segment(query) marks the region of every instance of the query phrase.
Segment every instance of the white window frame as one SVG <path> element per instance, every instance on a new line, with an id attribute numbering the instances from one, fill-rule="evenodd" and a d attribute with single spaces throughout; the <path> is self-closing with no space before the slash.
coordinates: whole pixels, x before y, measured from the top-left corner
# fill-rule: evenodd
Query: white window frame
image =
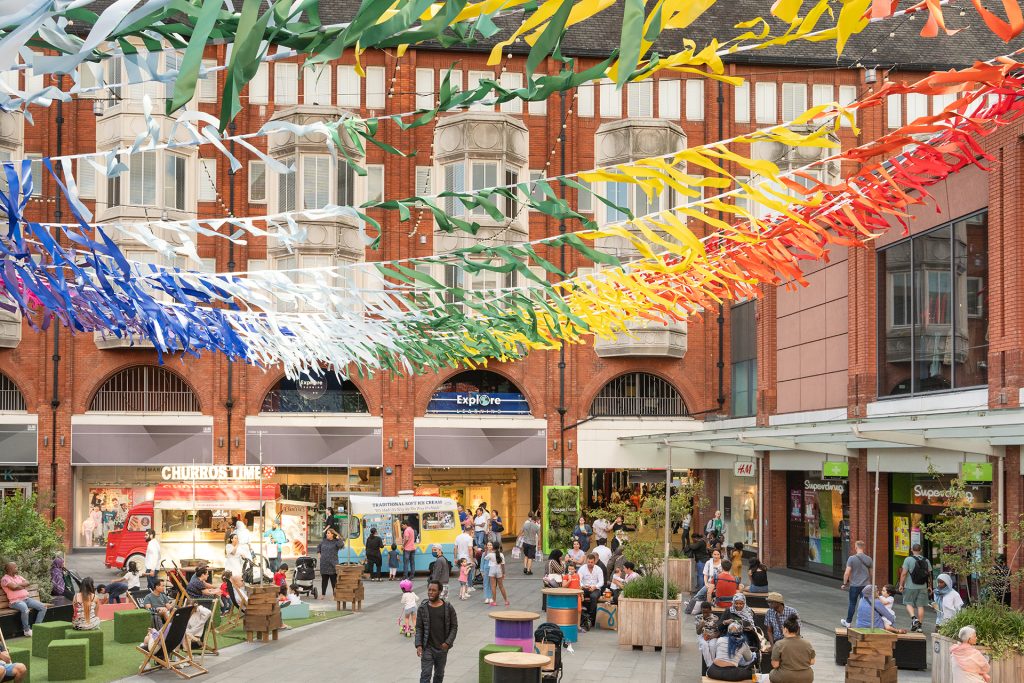
<path id="1" fill-rule="evenodd" d="M 945 93 L 932 96 L 932 111 L 933 115 L 939 115 L 944 109 L 944 108 L 950 105 L 958 99 L 958 93 Z"/>
<path id="2" fill-rule="evenodd" d="M 928 115 L 928 96 L 917 93 L 908 93 L 906 97 L 906 120 L 908 124 L 920 117 Z"/>
<path id="3" fill-rule="evenodd" d="M 792 121 L 807 110 L 807 83 L 800 83 L 784 82 L 782 85 L 782 121 L 787 122 Z"/>
<path id="4" fill-rule="evenodd" d="M 217 158 L 199 158 L 199 174 L 197 196 L 198 201 L 212 202 L 217 200 Z"/>
<path id="5" fill-rule="evenodd" d="M 471 191 L 475 193 L 485 188 L 498 186 L 503 164 L 496 160 L 484 160 L 470 159 L 468 164 L 469 176 L 472 185 Z M 472 215 L 476 218 L 488 218 L 489 216 L 484 208 L 479 206 L 472 209 Z M 499 198 L 497 194 L 493 194 L 488 198 L 497 204 Z M 479 168 L 485 176 L 478 182 L 477 172 Z M 492 169 L 493 171 L 493 181 L 486 177 Z"/>
<path id="6" fill-rule="evenodd" d="M 269 103 L 269 64 L 264 62 L 260 64 L 254 77 L 249 83 L 248 88 L 249 104 L 256 105 L 264 105 Z"/>
<path id="7" fill-rule="evenodd" d="M 267 167 L 266 162 L 259 160 L 250 160 L 248 163 L 247 184 L 248 194 L 248 202 L 255 204 L 267 204 Z M 261 184 L 262 188 L 261 196 L 256 196 L 254 189 L 255 184 L 254 180 L 257 176 L 257 168 L 262 176 Z"/>
<path id="8" fill-rule="evenodd" d="M 897 93 L 888 95 L 886 100 L 887 126 L 890 129 L 899 129 L 902 125 L 902 99 L 901 95 Z"/>
<path id="9" fill-rule="evenodd" d="M 433 194 L 432 184 L 433 168 L 430 166 L 415 166 L 415 186 L 414 191 L 416 196 L 422 196 L 426 197 Z"/>
<path id="10" fill-rule="evenodd" d="M 677 121 L 681 118 L 681 88 L 679 80 L 672 78 L 658 79 L 658 117 L 662 119 L 667 119 Z"/>
<path id="11" fill-rule="evenodd" d="M 377 66 L 371 66 L 366 68 L 366 108 L 377 111 L 385 109 L 387 96 L 386 73 L 385 67 Z"/>
<path id="12" fill-rule="evenodd" d="M 337 106 L 358 110 L 361 106 L 361 96 L 360 92 L 361 84 L 361 80 L 356 72 L 355 67 L 351 65 L 341 65 L 337 67 L 337 78 L 338 82 L 337 91 Z"/>
<path id="13" fill-rule="evenodd" d="M 499 81 L 502 87 L 508 90 L 515 90 L 523 88 L 524 78 L 524 74 L 516 72 L 506 72 L 501 73 Z M 501 112 L 513 114 L 522 114 L 522 100 L 518 98 L 513 99 L 502 103 L 498 106 Z"/>
<path id="14" fill-rule="evenodd" d="M 298 204 L 298 186 L 297 177 L 299 172 L 297 160 L 295 156 L 279 159 L 283 165 L 294 169 L 288 173 L 283 172 L 275 174 L 276 178 L 275 186 L 276 213 L 283 213 L 297 210 Z M 282 201 L 284 199 L 291 201 Z"/>
<path id="15" fill-rule="evenodd" d="M 278 62 L 274 64 L 274 101 L 276 105 L 294 105 L 298 103 L 298 63 Z"/>
<path id="16" fill-rule="evenodd" d="M 96 199 L 96 170 L 87 159 L 81 158 L 75 159 L 75 179 L 78 189 L 79 196 L 83 198 Z"/>
<path id="17" fill-rule="evenodd" d="M 577 190 L 577 211 L 581 213 L 594 213 L 594 201 L 591 183 L 580 178 L 576 178 L 576 182 L 587 190 Z"/>
<path id="18" fill-rule="evenodd" d="M 631 183 L 621 182 L 618 181 L 614 182 L 605 182 L 605 198 L 617 206 L 624 206 L 632 210 L 630 193 Z M 604 208 L 604 224 L 619 223 L 628 220 L 628 216 L 620 212 L 614 207 L 603 204 Z"/>
<path id="19" fill-rule="evenodd" d="M 126 173 L 128 180 L 127 196 L 128 200 L 126 204 L 137 207 L 157 207 L 160 197 L 162 184 L 161 171 L 161 160 L 157 151 L 141 151 L 131 156 L 129 163 L 129 169 Z M 147 170 L 144 166 L 151 160 L 152 164 L 153 184 L 151 189 L 152 195 L 146 197 L 145 176 Z M 124 187 L 122 187 L 122 201 L 124 198 Z"/>
<path id="20" fill-rule="evenodd" d="M 28 153 L 24 156 L 31 161 L 31 174 L 33 186 L 32 190 L 31 197 L 38 197 L 42 196 L 43 181 L 45 172 L 42 161 L 42 155 L 38 153 Z M 14 168 L 18 168 L 17 164 Z"/>
<path id="21" fill-rule="evenodd" d="M 303 69 L 302 75 L 303 87 L 303 102 L 307 105 L 329 106 L 333 103 L 332 95 L 331 72 L 329 65 L 315 65 L 315 66 Z"/>
<path id="22" fill-rule="evenodd" d="M 331 186 L 335 176 L 332 172 L 332 158 L 328 155 L 300 153 L 300 165 L 302 193 L 302 210 L 319 209 L 332 202 Z M 321 179 L 324 185 L 320 189 Z"/>
<path id="23" fill-rule="evenodd" d="M 592 118 L 594 115 L 594 111 L 595 89 L 599 86 L 596 80 L 581 84 L 577 89 L 576 100 L 576 108 L 578 116 Z"/>
<path id="24" fill-rule="evenodd" d="M 774 124 L 778 123 L 777 92 L 777 83 L 773 82 L 759 82 L 755 84 L 755 122 L 761 124 Z"/>
<path id="25" fill-rule="evenodd" d="M 208 73 L 199 77 L 199 102 L 217 102 L 219 93 L 218 84 L 218 76 L 219 72 Z M 217 60 L 213 59 L 203 59 L 201 63 L 204 70 L 214 69 L 218 66 Z"/>
<path id="26" fill-rule="evenodd" d="M 621 118 L 622 114 L 622 92 L 616 89 L 616 84 L 610 79 L 604 78 L 600 80 L 599 90 L 600 88 L 600 117 L 616 119 Z"/>
<path id="27" fill-rule="evenodd" d="M 532 100 L 527 103 L 527 111 L 530 116 L 545 116 L 547 113 L 547 99 L 542 99 L 540 100 Z"/>
<path id="28" fill-rule="evenodd" d="M 466 169 L 464 160 L 459 160 L 454 162 L 441 165 L 441 191 L 462 193 L 466 192 Z M 443 197 L 443 206 L 445 213 L 451 216 L 462 218 L 466 215 L 466 208 L 459 197 Z M 449 169 L 451 169 L 451 183 L 449 183 Z"/>
<path id="29" fill-rule="evenodd" d="M 162 183 L 163 195 L 162 201 L 165 207 L 178 211 L 186 211 L 188 207 L 188 176 L 189 170 L 188 157 L 170 152 L 164 152 L 162 161 L 163 173 Z M 170 167 L 172 163 L 180 164 L 181 176 L 180 178 L 175 171 L 173 185 L 171 184 Z M 170 195 L 177 195 L 179 191 L 182 200 L 180 206 L 175 203 Z"/>
<path id="30" fill-rule="evenodd" d="M 631 82 L 626 85 L 627 100 L 627 116 L 630 118 L 652 118 L 654 112 L 653 107 L 654 95 L 653 81 L 649 79 L 639 81 Z"/>
<path id="31" fill-rule="evenodd" d="M 734 118 L 737 123 L 750 123 L 750 82 L 745 80 L 743 83 L 734 88 Z"/>
<path id="32" fill-rule="evenodd" d="M 481 80 L 490 79 L 494 79 L 493 71 L 473 70 L 468 71 L 467 91 L 473 91 L 478 87 Z M 471 105 L 469 109 L 477 111 L 494 111 L 494 106 L 480 103 L 490 98 L 486 96 L 484 99 Z"/>
<path id="33" fill-rule="evenodd" d="M 686 79 L 685 84 L 685 113 L 687 121 L 703 121 L 705 116 L 705 83 L 703 79 Z"/>
<path id="34" fill-rule="evenodd" d="M 811 101 L 813 107 L 832 103 L 836 101 L 835 94 L 835 89 L 833 84 L 812 84 Z"/>
<path id="35" fill-rule="evenodd" d="M 416 108 L 427 110 L 432 109 L 436 106 L 437 88 L 434 69 L 430 68 L 416 68 L 415 77 L 415 86 L 416 90 L 415 101 Z"/>
<path id="36" fill-rule="evenodd" d="M 367 173 L 366 180 L 366 193 L 365 202 L 380 202 L 384 201 L 385 193 L 385 177 L 384 179 L 385 167 L 381 164 L 369 164 L 365 166 Z"/>
<path id="37" fill-rule="evenodd" d="M 838 103 L 842 106 L 847 106 L 857 100 L 858 94 L 858 87 L 853 85 L 840 85 L 838 88 Z M 841 127 L 849 127 L 853 125 L 848 117 L 843 117 L 840 123 Z M 852 111 L 854 121 L 856 118 L 856 110 Z"/>

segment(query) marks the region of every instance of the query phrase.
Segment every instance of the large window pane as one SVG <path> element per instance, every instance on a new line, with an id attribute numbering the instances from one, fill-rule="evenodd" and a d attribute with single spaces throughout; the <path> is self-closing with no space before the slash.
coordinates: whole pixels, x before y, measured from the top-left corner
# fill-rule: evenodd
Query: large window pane
<path id="1" fill-rule="evenodd" d="M 978 386 L 987 384 L 988 348 L 988 309 L 987 212 L 955 223 L 953 227 L 954 241 L 954 257 L 956 323 L 958 330 L 966 330 L 966 339 L 958 335 L 956 339 L 956 349 L 954 369 L 954 384 L 958 387 Z"/>
<path id="2" fill-rule="evenodd" d="M 879 297 L 879 396 L 939 391 L 983 385 L 987 383 L 987 312 L 985 304 L 987 275 L 987 214 L 983 213 L 914 236 L 879 253 L 878 283 Z"/>
<path id="3" fill-rule="evenodd" d="M 185 157 L 168 153 L 166 156 L 164 182 L 164 202 L 170 208 L 185 210 Z"/>
<path id="4" fill-rule="evenodd" d="M 303 209 L 320 209 L 328 204 L 330 200 L 329 194 L 330 184 L 329 176 L 330 166 L 330 157 L 323 155 L 307 155 L 302 158 Z"/>
<path id="5" fill-rule="evenodd" d="M 285 212 L 295 210 L 296 200 L 296 176 L 297 170 L 289 173 L 282 173 L 278 175 L 278 212 Z M 295 161 L 294 157 L 282 159 L 282 163 L 290 168 L 294 167 Z"/>
<path id="6" fill-rule="evenodd" d="M 911 393 L 910 370 L 912 330 L 911 245 L 909 240 L 884 250 L 879 254 L 878 279 L 879 300 L 878 304 L 879 374 L 879 396 Z"/>
<path id="7" fill-rule="evenodd" d="M 914 365 L 913 392 L 937 391 L 952 388 L 951 363 L 953 348 L 951 270 L 951 231 L 948 226 L 915 237 L 912 242 L 914 276 L 913 280 L 915 309 L 914 316 Z"/>
<path id="8" fill-rule="evenodd" d="M 129 161 L 130 193 L 129 203 L 138 206 L 155 206 L 157 201 L 157 152 L 152 151 L 138 153 Z"/>

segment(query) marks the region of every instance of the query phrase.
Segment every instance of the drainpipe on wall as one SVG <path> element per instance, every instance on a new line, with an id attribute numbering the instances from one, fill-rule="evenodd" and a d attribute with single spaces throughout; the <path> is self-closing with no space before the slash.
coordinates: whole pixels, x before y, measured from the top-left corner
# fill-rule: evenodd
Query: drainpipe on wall
<path id="1" fill-rule="evenodd" d="M 51 520 L 56 519 L 57 492 L 57 412 L 61 402 L 59 396 L 59 366 L 61 358 L 59 353 L 60 325 L 54 315 L 53 322 L 52 384 L 51 407 L 51 487 L 52 493 Z M 62 156 L 63 130 L 63 124 L 65 120 L 63 114 L 63 103 L 59 98 L 56 103 L 56 156 Z M 58 192 L 55 202 L 54 220 L 59 225 L 62 219 L 61 199 Z M 63 90 L 64 74 L 57 74 L 57 89 Z M 54 235 L 54 239 L 59 247 L 61 231 L 57 229 Z M 33 178 L 33 183 L 41 183 L 42 178 Z"/>

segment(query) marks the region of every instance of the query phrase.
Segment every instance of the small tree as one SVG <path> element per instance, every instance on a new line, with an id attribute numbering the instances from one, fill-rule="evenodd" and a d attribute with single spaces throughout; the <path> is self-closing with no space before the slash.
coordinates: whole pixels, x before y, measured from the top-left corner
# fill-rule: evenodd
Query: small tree
<path id="1" fill-rule="evenodd" d="M 685 478 L 681 485 L 673 490 L 669 503 L 669 518 L 667 523 L 672 524 L 682 523 L 687 514 L 692 514 L 696 504 L 697 508 L 705 504 L 703 497 L 704 481 L 693 478 Z M 653 495 L 644 500 L 641 512 L 644 518 L 652 522 L 659 531 L 666 524 L 665 515 L 665 506 L 664 489 L 662 485 L 658 495 Z"/>
<path id="2" fill-rule="evenodd" d="M 1019 585 L 1024 576 L 1024 571 L 1009 572 L 997 567 L 996 559 L 1000 552 L 997 545 L 998 534 L 1003 533 L 1018 541 L 1024 537 L 1024 525 L 1021 518 L 1003 524 L 996 510 L 975 508 L 965 483 L 958 478 L 953 478 L 948 491 L 949 503 L 935 522 L 925 524 L 923 530 L 926 538 L 938 548 L 943 567 L 958 575 L 976 578 L 977 584 L 973 591 L 970 580 L 967 587 L 968 594 L 973 601 L 998 598 L 1012 585 Z M 930 468 L 930 472 L 938 476 L 937 472 Z"/>
<path id="3" fill-rule="evenodd" d="M 24 497 L 18 494 L 4 500 L 0 508 L 0 563 L 5 564 L 10 561 L 17 562 L 19 573 L 30 582 L 38 586 L 41 594 L 50 594 L 52 590 L 50 570 L 53 558 L 64 549 L 63 541 L 64 521 L 58 517 L 51 522 L 38 513 L 36 496 Z"/>

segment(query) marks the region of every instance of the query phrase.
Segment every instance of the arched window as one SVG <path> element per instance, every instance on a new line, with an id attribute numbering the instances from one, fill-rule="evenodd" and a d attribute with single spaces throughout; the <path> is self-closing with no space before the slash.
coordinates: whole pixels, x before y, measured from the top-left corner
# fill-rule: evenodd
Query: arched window
<path id="1" fill-rule="evenodd" d="M 27 408 L 24 396 L 15 383 L 6 375 L 0 374 L 0 411 L 25 411 Z"/>
<path id="2" fill-rule="evenodd" d="M 194 413 L 201 412 L 199 399 L 185 381 L 176 374 L 162 367 L 146 365 L 127 368 L 110 377 L 100 388 L 93 397 L 89 410 L 105 412 L 157 412 Z"/>
<path id="3" fill-rule="evenodd" d="M 427 414 L 530 414 L 530 409 L 525 396 L 516 385 L 497 373 L 483 370 L 473 370 L 460 373 L 438 386 L 431 398 L 427 408 Z"/>
<path id="4" fill-rule="evenodd" d="M 629 416 L 644 416 L 675 417 L 688 415 L 688 410 L 682 397 L 674 387 L 663 379 L 649 373 L 635 372 L 616 377 L 604 386 L 592 403 L 590 414 L 596 417 Z"/>
<path id="5" fill-rule="evenodd" d="M 368 407 L 364 398 L 354 383 L 349 380 L 342 381 L 331 372 L 320 377 L 313 378 L 307 377 L 297 380 L 283 378 L 266 394 L 260 412 L 270 413 L 369 413 Z"/>

